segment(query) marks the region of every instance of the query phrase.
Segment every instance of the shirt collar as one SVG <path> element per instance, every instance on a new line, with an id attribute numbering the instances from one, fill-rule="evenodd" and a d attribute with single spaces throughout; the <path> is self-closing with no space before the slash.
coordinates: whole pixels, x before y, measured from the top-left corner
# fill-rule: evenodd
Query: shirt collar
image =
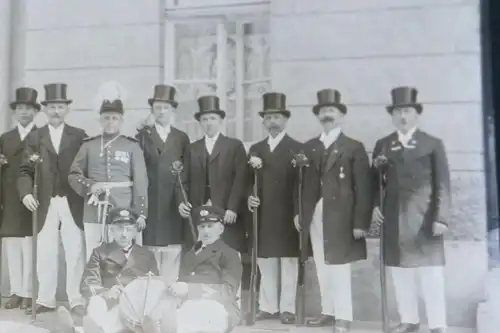
<path id="1" fill-rule="evenodd" d="M 335 128 L 333 129 L 327 133 L 323 132 L 320 137 L 319 140 L 323 142 L 327 140 L 333 140 L 337 138 L 340 134 L 341 133 L 341 129 L 339 128 Z"/>
<path id="2" fill-rule="evenodd" d="M 403 143 L 407 142 L 408 141 L 412 138 L 415 133 L 417 129 L 417 127 L 414 127 L 405 134 L 404 134 L 398 130 L 397 132 L 398 136 L 398 140 Z"/>
<path id="3" fill-rule="evenodd" d="M 33 123 L 35 122 L 31 122 L 25 127 L 24 127 L 19 124 L 17 124 L 18 131 L 21 133 L 29 133 L 33 128 L 35 124 Z"/>
<path id="4" fill-rule="evenodd" d="M 164 126 L 156 122 L 155 123 L 155 127 L 158 132 L 169 133 L 170 133 L 171 129 L 171 125 L 169 124 L 166 126 Z"/>
<path id="5" fill-rule="evenodd" d="M 277 144 L 283 139 L 287 132 L 283 131 L 281 132 L 273 138 L 270 134 L 268 137 L 268 142 L 269 144 L 273 143 Z"/>
<path id="6" fill-rule="evenodd" d="M 216 142 L 216 141 L 220 135 L 220 132 L 218 132 L 211 138 L 206 135 L 205 136 L 205 141 L 208 142 L 206 141 L 212 142 Z"/>
<path id="7" fill-rule="evenodd" d="M 52 132 L 62 132 L 64 128 L 65 124 L 63 123 L 58 127 L 56 128 L 49 124 L 48 125 L 49 131 Z"/>

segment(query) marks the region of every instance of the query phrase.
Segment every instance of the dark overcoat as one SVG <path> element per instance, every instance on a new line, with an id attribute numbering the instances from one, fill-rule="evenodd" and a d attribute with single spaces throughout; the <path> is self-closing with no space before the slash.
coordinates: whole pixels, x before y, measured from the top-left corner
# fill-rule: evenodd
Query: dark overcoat
<path id="1" fill-rule="evenodd" d="M 237 213 L 238 217 L 235 223 L 231 224 L 226 224 L 223 239 L 228 245 L 240 252 L 246 251 L 246 230 L 244 220 L 240 217 L 243 204 L 246 199 L 247 163 L 246 151 L 242 142 L 236 139 L 227 137 L 220 134 L 215 144 L 211 155 L 207 158 L 207 152 L 204 138 L 194 142 L 190 146 L 190 167 L 186 174 L 187 180 L 189 201 L 192 205 L 194 210 L 197 207 L 205 204 L 205 196 L 207 172 L 208 166 L 208 175 L 210 182 L 210 190 L 212 205 L 217 206 L 225 210 L 230 210 Z"/>
<path id="2" fill-rule="evenodd" d="M 32 235 L 32 214 L 22 203 L 19 197 L 17 186 L 17 181 L 20 167 L 23 157 L 24 145 L 17 128 L 0 135 L 0 153 L 4 154 L 9 164 L 1 166 L 1 210 L 1 220 L 0 237 L 24 237 Z M 33 127 L 32 131 L 36 130 L 36 127 Z"/>
<path id="3" fill-rule="evenodd" d="M 299 257 L 299 234 L 294 225 L 294 216 L 298 214 L 298 203 L 297 199 L 298 185 L 298 171 L 293 166 L 292 162 L 294 155 L 302 150 L 302 144 L 286 134 L 271 153 L 267 139 L 250 146 L 249 156 L 256 156 L 262 159 L 263 167 L 257 173 L 258 195 L 261 203 L 258 209 L 258 221 L 259 225 L 258 242 L 258 256 L 262 258 L 275 257 Z M 249 168 L 248 194 L 251 195 L 254 182 L 254 169 Z"/>
<path id="4" fill-rule="evenodd" d="M 441 140 L 417 129 L 409 143 L 409 148 L 404 148 L 398 140 L 398 136 L 396 132 L 377 141 L 373 154 L 374 158 L 383 153 L 388 159 L 389 163 L 385 178 L 386 186 L 386 192 L 383 206 L 384 222 L 383 226 L 384 238 L 383 248 L 385 257 L 386 265 L 400 267 L 441 266 L 445 264 L 443 236 L 433 236 L 432 229 L 433 222 L 437 221 L 445 224 L 449 223 L 450 191 L 450 177 L 448 163 L 444 146 Z M 377 186 L 375 192 L 375 205 L 379 204 L 379 191 Z M 378 183 L 378 173 L 373 167 L 373 177 Z"/>
<path id="5" fill-rule="evenodd" d="M 36 130 L 29 134 L 25 141 L 26 146 L 22 164 L 19 170 L 19 177 L 17 183 L 20 198 L 33 193 L 33 187 L 34 165 L 29 160 L 33 153 L 37 152 L 43 160 L 39 166 L 38 189 L 38 199 L 40 203 L 38 210 L 38 223 L 40 231 L 43 227 L 51 199 L 55 193 L 55 186 L 59 183 L 59 188 L 63 190 L 66 195 L 73 218 L 78 227 L 83 231 L 83 198 L 76 193 L 71 187 L 68 182 L 68 174 L 73 161 L 87 135 L 83 129 L 78 128 L 65 124 L 60 145 L 59 154 L 57 154 L 51 140 L 49 130 L 47 125 Z"/>
<path id="6" fill-rule="evenodd" d="M 136 136 L 143 150 L 146 164 L 149 183 L 148 190 L 148 211 L 147 226 L 143 233 L 143 245 L 150 246 L 166 246 L 176 244 L 182 244 L 185 242 L 184 235 L 188 227 L 180 215 L 178 209 L 179 204 L 183 201 L 182 194 L 178 190 L 177 177 L 172 173 L 171 169 L 173 161 L 181 161 L 185 168 L 189 168 L 189 139 L 187 134 L 173 127 L 167 137 L 166 143 L 161 139 L 154 127 L 147 127 L 139 131 Z"/>
<path id="7" fill-rule="evenodd" d="M 366 242 L 364 238 L 356 240 L 353 236 L 353 229 L 369 230 L 372 209 L 371 182 L 371 172 L 368 157 L 363 144 L 341 133 L 338 138 L 329 149 L 325 150 L 323 143 L 317 138 L 311 140 L 306 143 L 306 155 L 311 159 L 311 166 L 305 169 L 304 182 L 304 217 L 305 227 L 309 228 L 311 223 L 315 208 L 318 201 L 323 197 L 323 231 L 325 263 L 330 264 L 344 264 L 360 260 L 366 259 L 367 255 Z M 328 155 L 326 159 L 322 158 L 326 151 Z M 327 160 L 323 166 L 322 160 Z"/>
<path id="8" fill-rule="evenodd" d="M 223 240 L 219 240 L 209 245 L 196 254 L 194 248 L 189 251 L 185 254 L 181 263 L 179 277 L 178 281 L 189 283 L 187 299 L 196 299 L 207 298 L 215 300 L 224 305 L 229 317 L 229 326 L 228 333 L 240 322 L 240 310 L 237 304 L 237 292 L 239 288 L 242 275 L 242 265 L 237 252 L 222 241 Z M 205 295 L 204 290 L 207 285 L 216 291 L 209 296 Z"/>

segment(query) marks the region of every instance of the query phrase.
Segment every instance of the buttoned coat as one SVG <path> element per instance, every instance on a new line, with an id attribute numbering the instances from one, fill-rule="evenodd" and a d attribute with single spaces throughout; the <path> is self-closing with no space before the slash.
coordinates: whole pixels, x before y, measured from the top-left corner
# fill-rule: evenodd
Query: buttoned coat
<path id="1" fill-rule="evenodd" d="M 441 266 L 445 264 L 443 236 L 433 236 L 432 229 L 433 222 L 449 223 L 450 193 L 450 177 L 448 163 L 444 146 L 441 140 L 424 132 L 417 130 L 409 141 L 408 147 L 403 147 L 396 132 L 377 141 L 373 154 L 374 159 L 382 153 L 388 158 L 388 167 L 385 179 L 386 188 L 383 206 L 384 222 L 383 226 L 384 238 L 383 248 L 385 257 L 386 265 L 400 267 Z M 379 188 L 375 186 L 375 205 L 379 205 Z M 373 167 L 373 177 L 377 183 L 379 179 L 377 170 Z"/>
<path id="2" fill-rule="evenodd" d="M 206 298 L 215 300 L 221 303 L 225 308 L 229 316 L 229 327 L 228 332 L 240 322 L 240 310 L 237 304 L 237 292 L 239 288 L 242 275 L 242 265 L 237 251 L 230 247 L 221 240 L 219 240 L 209 245 L 196 254 L 195 249 L 192 249 L 185 254 L 181 263 L 179 277 L 178 281 L 188 283 L 188 294 L 187 299 L 197 299 Z M 207 287 L 214 292 L 208 295 L 206 291 Z M 193 314 L 194 319 L 197 314 Z"/>
<path id="3" fill-rule="evenodd" d="M 164 246 L 182 244 L 186 241 L 184 237 L 188 228 L 187 222 L 183 220 L 179 213 L 178 208 L 183 199 L 182 194 L 178 189 L 177 176 L 172 173 L 172 165 L 174 161 L 181 161 L 185 168 L 189 168 L 189 139 L 186 133 L 172 127 L 165 143 L 160 137 L 154 126 L 148 126 L 138 132 L 136 136 L 143 151 L 147 169 L 148 183 L 148 211 L 147 226 L 143 233 L 143 245 L 152 246 Z"/>
<path id="4" fill-rule="evenodd" d="M 19 197 L 17 186 L 17 181 L 19 173 L 19 168 L 22 162 L 24 149 L 25 146 L 16 127 L 0 136 L 0 153 L 4 154 L 8 162 L 7 164 L 0 167 L 1 171 L 1 176 L 0 180 L 1 186 L 0 202 L 1 218 L 0 237 L 24 237 L 32 235 L 32 214 L 22 203 Z M 37 129 L 34 126 L 31 132 Z"/>
<path id="5" fill-rule="evenodd" d="M 66 192 L 70 210 L 77 226 L 83 231 L 83 200 L 70 186 L 68 182 L 68 176 L 71 165 L 84 140 L 87 136 L 86 132 L 82 129 L 65 124 L 63 130 L 62 137 L 59 149 L 59 153 L 56 152 L 51 140 L 49 130 L 47 125 L 40 128 L 30 133 L 25 140 L 25 150 L 17 184 L 20 198 L 33 193 L 33 187 L 34 165 L 29 159 L 35 152 L 40 155 L 42 161 L 39 165 L 38 190 L 38 198 L 40 205 L 37 210 L 38 216 L 39 232 L 43 227 L 51 199 L 54 193 L 56 181 L 60 182 L 61 188 Z"/>
<path id="6" fill-rule="evenodd" d="M 110 192 L 110 203 L 115 207 L 131 207 L 140 215 L 147 217 L 147 194 L 148 182 L 143 153 L 136 139 L 122 135 L 102 150 L 101 135 L 85 140 L 74 159 L 68 177 L 70 186 L 85 200 L 83 219 L 85 223 L 98 223 L 97 206 L 87 204 L 90 197 L 92 185 L 98 182 L 133 182 L 132 186 L 112 188 Z M 102 193 L 100 199 L 105 198 Z"/>
<path id="7" fill-rule="evenodd" d="M 193 207 L 193 209 L 204 204 L 206 185 L 207 167 L 210 166 L 208 174 L 211 188 L 210 192 L 211 196 L 212 205 L 217 206 L 225 210 L 230 210 L 238 214 L 237 223 L 230 224 L 226 224 L 223 236 L 224 241 L 230 246 L 238 251 L 242 252 L 246 250 L 245 224 L 241 216 L 242 203 L 246 200 L 247 160 L 246 152 L 242 142 L 236 139 L 227 137 L 220 134 L 215 144 L 211 155 L 209 157 L 207 166 L 207 153 L 204 138 L 194 142 L 190 146 L 190 167 L 185 176 L 187 184 L 189 200 Z"/>
<path id="8" fill-rule="evenodd" d="M 311 161 L 310 166 L 305 168 L 304 181 L 304 227 L 309 228 L 311 224 L 316 205 L 321 198 L 323 199 L 323 232 L 325 263 L 330 264 L 344 264 L 360 260 L 366 259 L 367 255 L 365 238 L 356 240 L 353 236 L 353 229 L 369 230 L 372 209 L 371 182 L 371 171 L 368 156 L 362 143 L 346 136 L 342 132 L 329 150 L 325 150 L 323 143 L 317 137 L 306 143 L 306 154 Z M 329 151 L 325 165 L 322 165 L 322 154 Z"/>
<path id="9" fill-rule="evenodd" d="M 153 254 L 148 250 L 138 245 L 132 245 L 128 259 L 116 242 L 105 243 L 94 249 L 84 271 L 81 282 L 81 292 L 84 297 L 88 299 L 95 293 L 97 295 L 107 291 L 114 286 L 118 284 L 118 280 L 122 285 L 126 285 L 138 277 L 145 276 L 150 272 L 154 275 L 159 275 L 157 264 Z"/>
<path id="10" fill-rule="evenodd" d="M 260 205 L 258 209 L 258 256 L 262 258 L 275 257 L 299 257 L 299 234 L 294 225 L 294 217 L 298 212 L 298 170 L 291 164 L 295 154 L 301 152 L 303 145 L 286 134 L 271 153 L 267 138 L 251 146 L 249 150 L 249 157 L 256 156 L 262 159 L 263 165 L 257 172 L 258 195 L 260 200 Z M 254 182 L 254 170 L 249 167 L 248 195 L 252 195 Z M 251 213 L 247 213 L 248 219 L 251 225 Z"/>

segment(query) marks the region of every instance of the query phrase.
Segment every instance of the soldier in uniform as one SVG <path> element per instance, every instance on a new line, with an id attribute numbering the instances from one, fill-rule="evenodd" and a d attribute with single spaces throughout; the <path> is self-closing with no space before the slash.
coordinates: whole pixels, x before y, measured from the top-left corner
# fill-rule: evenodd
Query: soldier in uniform
<path id="1" fill-rule="evenodd" d="M 31 211 L 37 211 L 39 224 L 37 254 L 38 252 L 37 271 L 39 289 L 36 309 L 37 313 L 52 311 L 56 309 L 56 293 L 58 281 L 59 235 L 61 236 L 66 262 L 66 289 L 70 306 L 75 313 L 79 313 L 83 310 L 83 301 L 79 289 L 80 279 L 85 265 L 82 216 L 83 208 L 83 199 L 68 185 L 68 174 L 72 162 L 87 135 L 84 130 L 66 124 L 64 120 L 69 111 L 69 105 L 72 101 L 66 97 L 67 85 L 57 83 L 45 85 L 46 100 L 42 102 L 48 121 L 47 125 L 31 132 L 26 139 L 25 155 L 20 170 L 18 181 L 18 191 L 23 204 Z M 38 166 L 39 174 L 37 183 L 39 191 L 38 199 L 33 196 L 33 179 L 37 156 L 41 158 L 41 162 Z M 32 309 L 28 306 L 26 313 L 31 314 Z"/>
<path id="2" fill-rule="evenodd" d="M 280 315 L 282 323 L 291 324 L 295 322 L 295 302 L 298 266 L 299 244 L 299 235 L 293 221 L 295 216 L 298 212 L 297 190 L 298 186 L 297 173 L 291 162 L 295 154 L 302 150 L 302 144 L 287 135 L 285 129 L 288 120 L 291 114 L 286 107 L 286 96 L 281 93 L 265 93 L 263 97 L 263 111 L 258 113 L 263 119 L 263 123 L 269 133 L 269 137 L 251 146 L 249 152 L 249 157 L 258 157 L 262 162 L 262 168 L 258 175 L 258 197 L 248 196 L 248 206 L 250 211 L 259 206 L 258 263 L 261 275 L 259 298 L 259 307 L 260 311 L 257 316 L 259 320 L 274 318 Z M 247 192 L 252 194 L 253 174 Z M 280 275 L 281 277 L 281 295 L 278 295 Z"/>
<path id="3" fill-rule="evenodd" d="M 36 114 L 42 108 L 37 102 L 37 90 L 27 87 L 21 87 L 16 90 L 16 99 L 10 105 L 17 123 L 16 127 L 0 136 L 1 204 L 1 221 L 0 236 L 5 244 L 6 250 L 3 256 L 8 257 L 8 269 L 11 295 L 10 299 L 5 305 L 6 310 L 19 307 L 25 309 L 31 306 L 32 255 L 32 217 L 30 212 L 19 200 L 16 183 L 20 166 L 22 162 L 24 147 L 23 143 L 28 134 L 37 129 L 33 121 Z"/>
<path id="4" fill-rule="evenodd" d="M 69 175 L 69 182 L 72 187 L 86 202 L 83 219 L 85 229 L 87 260 L 94 249 L 103 241 L 102 227 L 105 217 L 101 210 L 101 221 L 98 221 L 99 202 L 108 201 L 110 205 L 117 207 L 133 207 L 140 215 L 137 222 L 141 230 L 145 227 L 147 214 L 147 192 L 148 182 L 143 154 L 138 142 L 135 138 L 128 137 L 120 134 L 120 129 L 123 122 L 124 109 L 121 100 L 117 99 L 113 101 L 103 100 L 100 110 L 100 118 L 103 134 L 86 139 L 74 160 Z M 109 195 L 105 195 L 108 190 Z"/>
<path id="5" fill-rule="evenodd" d="M 143 234 L 143 245 L 148 247 L 154 253 L 158 263 L 161 275 L 171 281 L 175 281 L 178 276 L 182 246 L 184 239 L 186 224 L 180 215 L 178 209 L 179 204 L 183 201 L 182 194 L 177 190 L 177 178 L 171 171 L 173 161 L 182 161 L 185 168 L 188 168 L 189 140 L 187 134 L 171 126 L 171 119 L 178 104 L 175 100 L 175 88 L 167 85 L 157 85 L 154 89 L 154 96 L 148 100 L 151 107 L 151 113 L 155 121 L 154 125 L 142 127 L 136 137 L 139 141 L 144 154 L 149 182 L 148 197 L 148 217 L 146 223 L 146 228 Z"/>
<path id="6" fill-rule="evenodd" d="M 419 332 L 418 280 L 419 280 L 428 320 L 428 325 L 432 333 L 444 333 L 447 326 L 443 268 L 445 263 L 443 235 L 448 230 L 450 201 L 450 174 L 444 146 L 441 140 L 418 129 L 418 120 L 423 108 L 417 101 L 417 89 L 410 87 L 399 87 L 392 90 L 392 104 L 387 107 L 397 131 L 377 141 L 373 154 L 374 160 L 380 157 L 387 159 L 388 167 L 384 178 L 386 190 L 383 207 L 379 207 L 379 195 L 378 186 L 375 192 L 376 205 L 373 211 L 373 220 L 383 224 L 384 239 L 383 248 L 385 259 L 385 265 L 389 266 L 394 283 L 396 300 L 401 322 L 391 333 L 404 333 Z M 374 179 L 379 182 L 379 173 L 374 167 Z"/>
<path id="7" fill-rule="evenodd" d="M 335 332 L 340 333 L 349 332 L 353 318 L 351 284 L 351 263 L 367 258 L 366 242 L 364 236 L 370 225 L 372 201 L 371 193 L 371 172 L 368 157 L 363 144 L 343 134 L 341 125 L 348 108 L 341 102 L 341 95 L 337 90 L 325 89 L 317 93 L 318 103 L 312 108 L 323 128 L 323 133 L 318 137 L 306 142 L 306 155 L 311 159 L 311 165 L 305 169 L 303 195 L 304 223 L 303 228 L 310 228 L 310 232 L 314 259 L 316 265 L 321 295 L 322 313 L 319 317 L 309 321 L 308 326 L 323 326 L 335 323 Z"/>

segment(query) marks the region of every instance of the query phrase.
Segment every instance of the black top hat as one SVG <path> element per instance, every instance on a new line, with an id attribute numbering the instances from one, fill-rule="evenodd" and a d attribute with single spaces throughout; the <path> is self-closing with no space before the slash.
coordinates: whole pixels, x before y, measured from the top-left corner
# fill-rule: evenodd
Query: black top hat
<path id="1" fill-rule="evenodd" d="M 148 103 L 152 106 L 153 102 L 156 101 L 161 101 L 170 103 L 173 107 L 177 107 L 178 106 L 178 102 L 174 100 L 175 95 L 176 91 L 175 87 L 170 86 L 161 84 L 154 86 L 154 95 L 153 97 L 148 99 Z"/>
<path id="2" fill-rule="evenodd" d="M 113 209 L 109 211 L 107 218 L 107 224 L 111 225 L 114 224 L 134 224 L 136 223 L 139 216 L 136 212 L 130 209 L 126 208 L 113 208 Z"/>
<path id="3" fill-rule="evenodd" d="M 195 119 L 199 121 L 199 118 L 204 114 L 211 113 L 215 113 L 219 115 L 223 119 L 225 118 L 226 114 L 223 110 L 220 110 L 219 102 L 219 98 L 216 96 L 209 95 L 211 96 L 203 96 L 199 98 L 198 99 L 199 111 L 194 114 Z"/>
<path id="4" fill-rule="evenodd" d="M 286 95 L 282 93 L 274 92 L 270 92 L 263 95 L 263 110 L 258 113 L 262 118 L 265 114 L 280 113 L 289 118 L 291 115 L 290 111 L 286 107 Z"/>
<path id="5" fill-rule="evenodd" d="M 324 89 L 317 92 L 317 104 L 313 108 L 313 113 L 317 115 L 322 107 L 327 106 L 333 106 L 340 110 L 344 115 L 347 111 L 347 108 L 345 104 L 341 103 L 341 95 L 339 91 L 334 89 Z"/>
<path id="6" fill-rule="evenodd" d="M 123 115 L 124 114 L 124 110 L 122 101 L 118 99 L 117 99 L 113 101 L 105 100 L 102 102 L 100 110 L 100 114 L 106 113 L 109 112 L 115 112 L 119 113 Z"/>
<path id="7" fill-rule="evenodd" d="M 215 206 L 210 206 L 206 205 L 204 206 L 200 206 L 196 208 L 193 212 L 193 216 L 195 224 L 199 225 L 200 224 L 210 222 L 222 222 L 225 214 L 225 212 L 222 208 Z"/>
<path id="8" fill-rule="evenodd" d="M 39 111 L 41 107 L 39 103 L 37 103 L 37 100 L 38 94 L 36 90 L 32 88 L 28 87 L 21 87 L 15 90 L 15 100 L 12 102 L 10 104 L 11 109 L 15 109 L 18 104 L 24 104 L 33 106 Z"/>
<path id="9" fill-rule="evenodd" d="M 56 103 L 64 103 L 71 104 L 73 100 L 67 99 L 67 84 L 61 83 L 51 83 L 53 84 L 48 84 L 44 86 L 45 90 L 45 100 L 40 103 L 45 106 L 46 105 L 51 102 Z"/>
<path id="10" fill-rule="evenodd" d="M 392 104 L 386 107 L 388 112 L 391 113 L 395 108 L 408 107 L 413 107 L 420 114 L 423 109 L 421 104 L 417 102 L 418 89 L 412 87 L 397 87 L 391 90 Z"/>

